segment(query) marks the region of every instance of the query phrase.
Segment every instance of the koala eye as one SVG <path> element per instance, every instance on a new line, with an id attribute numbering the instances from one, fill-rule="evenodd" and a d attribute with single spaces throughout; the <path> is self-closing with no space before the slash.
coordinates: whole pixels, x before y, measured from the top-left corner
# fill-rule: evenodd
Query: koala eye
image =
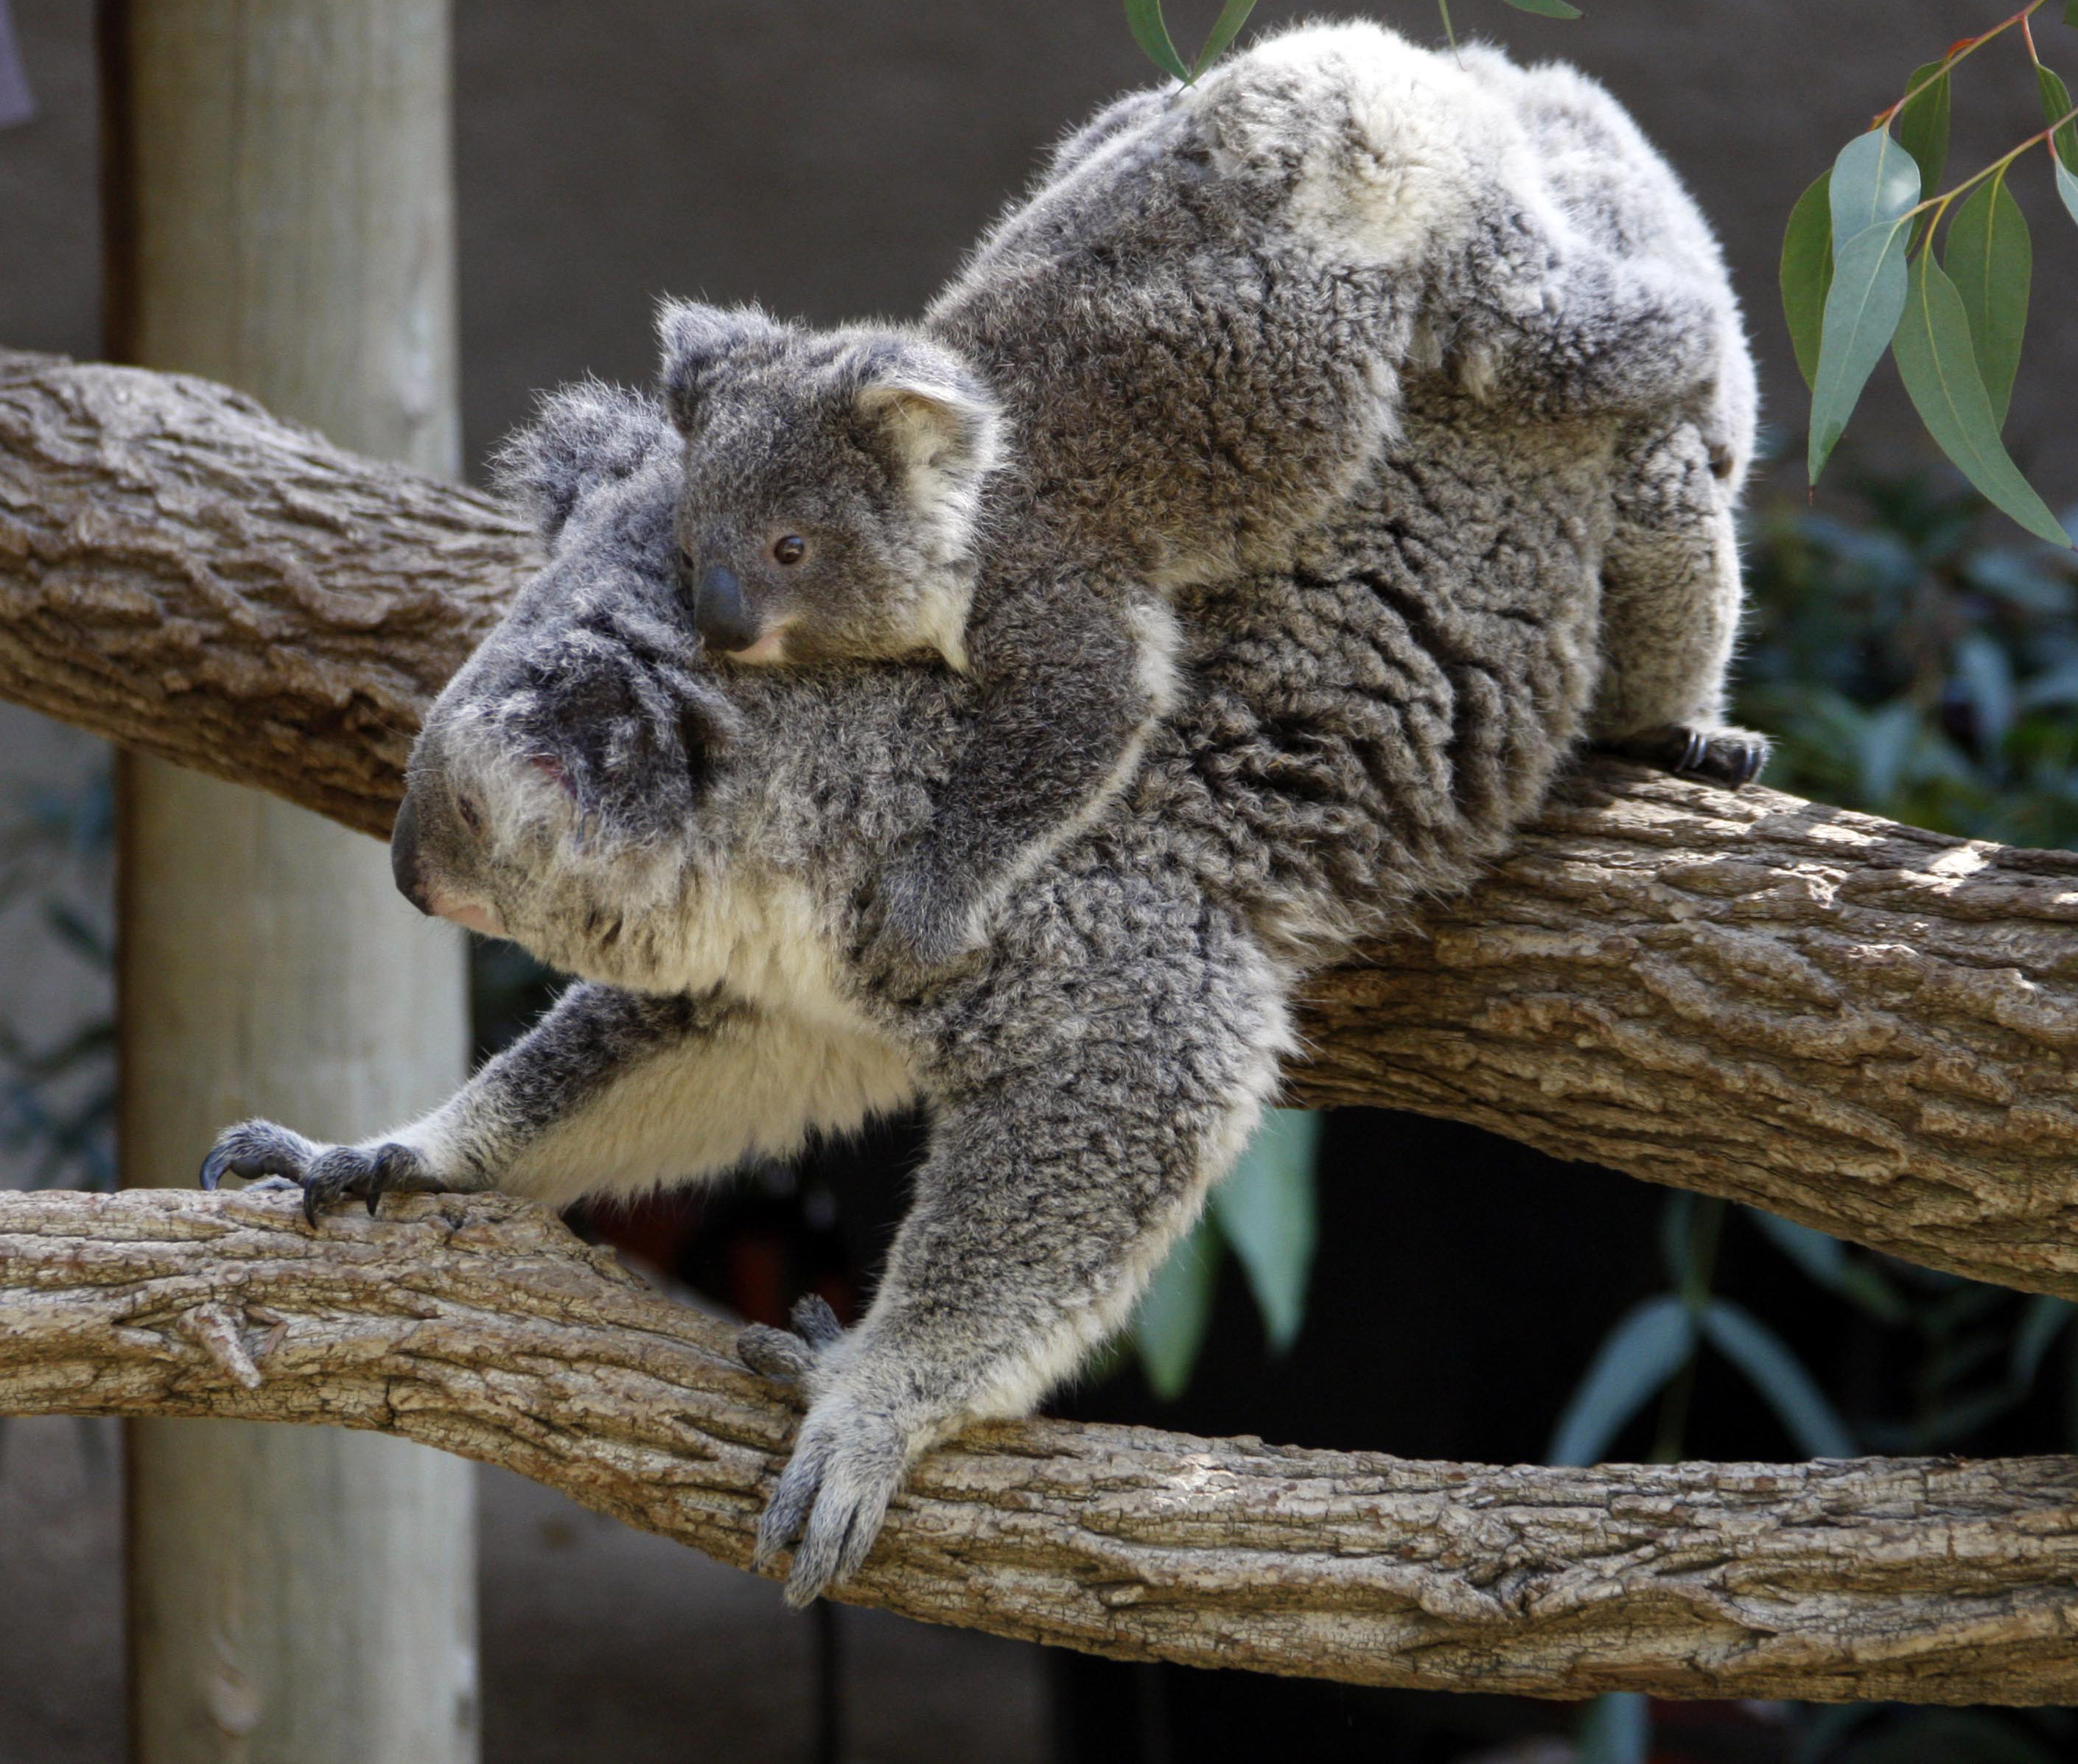
<path id="1" fill-rule="evenodd" d="M 807 542 L 799 535 L 789 534 L 780 538 L 773 545 L 771 553 L 775 561 L 783 566 L 791 566 L 800 562 L 805 556 L 807 549 Z"/>
<path id="2" fill-rule="evenodd" d="M 483 832 L 483 820 L 480 809 L 472 798 L 465 794 L 457 794 L 456 805 L 461 818 L 472 835 L 481 836 Z"/>

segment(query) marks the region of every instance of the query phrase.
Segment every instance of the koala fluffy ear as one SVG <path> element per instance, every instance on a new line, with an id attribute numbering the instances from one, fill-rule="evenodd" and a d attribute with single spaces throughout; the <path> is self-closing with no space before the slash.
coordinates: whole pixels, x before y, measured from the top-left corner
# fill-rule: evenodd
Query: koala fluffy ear
<path id="1" fill-rule="evenodd" d="M 580 501 L 597 486 L 633 473 L 660 448 L 678 446 L 675 436 L 655 403 L 637 394 L 591 378 L 561 389 L 542 398 L 533 422 L 508 436 L 492 458 L 491 473 L 494 488 L 530 512 L 545 543 L 553 544 Z"/>
<path id="2" fill-rule="evenodd" d="M 1004 423 L 1000 404 L 982 377 L 945 350 L 910 347 L 870 355 L 854 398 L 858 412 L 881 436 L 917 515 L 938 528 L 948 551 L 963 551 L 970 543 L 983 480 L 1003 461 Z"/>
<path id="3" fill-rule="evenodd" d="M 701 405 L 718 369 L 736 351 L 749 344 L 776 345 L 785 340 L 787 331 L 756 306 L 724 309 L 696 302 L 666 299 L 659 305 L 657 327 L 662 360 L 658 386 L 666 407 L 681 432 L 689 433 L 699 421 Z"/>

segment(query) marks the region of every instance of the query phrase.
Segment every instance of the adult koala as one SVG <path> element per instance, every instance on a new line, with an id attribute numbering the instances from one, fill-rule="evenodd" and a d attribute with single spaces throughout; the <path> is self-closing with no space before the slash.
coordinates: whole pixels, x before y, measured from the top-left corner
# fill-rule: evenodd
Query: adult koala
<path id="1" fill-rule="evenodd" d="M 869 1316 L 849 1334 L 812 1312 L 797 1335 L 749 1331 L 746 1358 L 803 1383 L 812 1403 L 759 1534 L 762 1562 L 796 1540 L 788 1596 L 803 1603 L 864 1560 L 908 1463 L 970 1420 L 1022 1413 L 1113 1329 L 1247 1137 L 1292 1045 L 1288 1001 L 1305 974 L 1425 895 L 1460 886 L 1541 803 L 1554 773 L 1582 740 L 1713 715 L 1737 607 L 1727 511 L 1751 440 L 1750 373 L 1721 265 L 1677 186 L 1605 95 L 1556 69 L 1521 74 L 1492 61 L 1551 131 L 1586 116 L 1599 145 L 1635 163 L 1523 197 L 1603 216 L 1613 249 L 1670 249 L 1728 317 L 1722 385 L 1655 419 L 1554 412 L 1533 394 L 1497 395 L 1447 340 L 1481 330 L 1476 286 L 1424 313 L 1434 348 L 1404 365 L 1397 439 L 1347 504 L 1274 568 L 1179 596 L 1178 690 L 1131 783 L 1009 893 L 984 949 L 937 978 L 874 965 L 865 919 L 883 865 L 927 820 L 977 719 L 970 682 L 924 664 L 853 662 L 815 671 L 728 669 L 702 658 L 676 566 L 682 441 L 657 401 L 590 385 L 558 394 L 507 453 L 507 482 L 538 517 L 551 559 L 429 714 L 392 843 L 398 884 L 421 907 L 503 936 L 581 978 L 534 1030 L 426 1119 L 356 1146 L 323 1146 L 264 1121 L 229 1128 L 203 1170 L 298 1183 L 311 1212 L 347 1194 L 497 1188 L 556 1204 L 704 1179 L 923 1099 L 933 1116 L 931 1149 Z"/>

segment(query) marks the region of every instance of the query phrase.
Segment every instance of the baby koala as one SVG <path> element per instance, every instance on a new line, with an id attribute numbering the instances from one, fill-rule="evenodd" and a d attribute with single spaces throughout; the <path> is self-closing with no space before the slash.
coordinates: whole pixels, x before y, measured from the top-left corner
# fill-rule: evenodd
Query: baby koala
<path id="1" fill-rule="evenodd" d="M 1542 188 L 1533 147 L 1507 100 L 1460 65 L 1369 25 L 1305 29 L 1266 41 L 1187 90 L 1121 99 L 1060 148 L 1032 195 L 999 224 L 919 323 L 814 331 L 747 310 L 669 302 L 661 315 L 664 398 L 686 440 L 677 532 L 683 584 L 706 648 L 740 665 L 801 664 L 934 654 L 977 682 L 977 721 L 925 829 L 882 874 L 878 935 L 887 953 L 934 967 L 975 945 L 994 902 L 1125 783 L 1175 681 L 1175 594 L 1276 565 L 1367 476 L 1394 433 L 1403 367 L 1451 372 L 1471 394 L 1560 422 L 1651 411 L 1692 394 L 1723 348 L 1705 294 L 1579 233 Z"/>

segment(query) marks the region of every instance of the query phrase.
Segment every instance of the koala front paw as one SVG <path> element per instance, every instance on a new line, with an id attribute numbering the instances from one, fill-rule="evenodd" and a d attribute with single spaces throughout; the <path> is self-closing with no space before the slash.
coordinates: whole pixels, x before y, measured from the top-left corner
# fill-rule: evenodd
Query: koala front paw
<path id="1" fill-rule="evenodd" d="M 864 1564 L 883 1527 L 889 1505 L 914 1453 L 909 1437 L 891 1412 L 839 1383 L 816 1396 L 798 1434 L 792 1454 L 760 1521 L 753 1558 L 753 1568 L 766 1571 L 791 1545 L 794 1555 L 784 1592 L 787 1603 L 804 1608 L 835 1582 L 849 1578 Z M 762 1375 L 813 1389 L 828 1354 L 845 1333 L 825 1302 L 811 1296 L 797 1305 L 792 1316 L 795 1333 L 752 1324 L 738 1338 L 739 1357 Z"/>
<path id="2" fill-rule="evenodd" d="M 352 1194 L 363 1196 L 369 1215 L 376 1213 L 382 1195 L 393 1189 L 425 1190 L 440 1186 L 417 1152 L 394 1142 L 367 1149 L 320 1145 L 274 1123 L 256 1120 L 236 1124 L 221 1133 L 200 1170 L 200 1186 L 215 1191 L 225 1175 L 300 1188 L 306 1220 L 315 1228 L 320 1208 Z"/>
<path id="3" fill-rule="evenodd" d="M 928 970 L 947 967 L 980 946 L 973 930 L 976 904 L 972 888 L 918 847 L 898 856 L 883 874 L 879 890 L 873 946 L 882 956 Z"/>

